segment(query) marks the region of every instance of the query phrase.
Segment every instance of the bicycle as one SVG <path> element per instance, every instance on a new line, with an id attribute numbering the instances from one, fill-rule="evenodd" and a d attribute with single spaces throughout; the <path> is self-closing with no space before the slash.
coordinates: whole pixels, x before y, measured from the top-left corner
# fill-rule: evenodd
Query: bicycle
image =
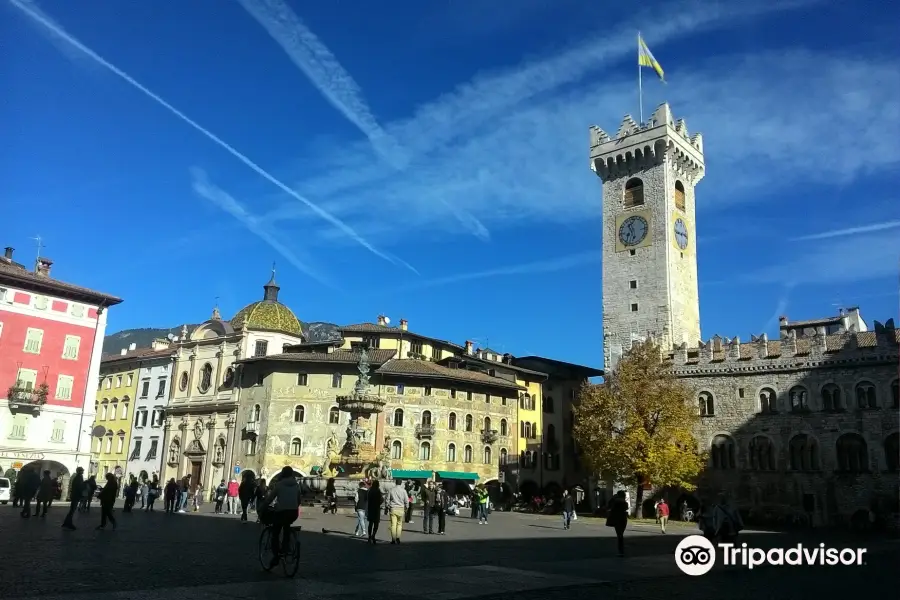
<path id="1" fill-rule="evenodd" d="M 286 577 L 294 577 L 299 569 L 300 555 L 300 545 L 299 532 L 303 527 L 299 525 L 290 525 L 289 545 L 286 549 L 282 540 L 282 546 L 279 558 Z M 264 571 L 269 572 L 274 568 L 272 561 L 273 556 L 272 549 L 272 534 L 273 526 L 267 523 L 260 534 L 259 543 L 259 561 Z"/>

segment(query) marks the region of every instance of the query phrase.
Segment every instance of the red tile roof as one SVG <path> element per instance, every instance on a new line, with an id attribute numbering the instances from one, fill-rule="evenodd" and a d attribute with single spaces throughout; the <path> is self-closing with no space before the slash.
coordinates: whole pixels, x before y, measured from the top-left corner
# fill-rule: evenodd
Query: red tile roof
<path id="1" fill-rule="evenodd" d="M 20 264 L 0 258 L 0 283 L 22 287 L 24 289 L 40 293 L 54 293 L 64 298 L 91 303 L 107 307 L 122 303 L 122 299 L 105 293 L 67 283 L 50 277 L 33 273 Z"/>

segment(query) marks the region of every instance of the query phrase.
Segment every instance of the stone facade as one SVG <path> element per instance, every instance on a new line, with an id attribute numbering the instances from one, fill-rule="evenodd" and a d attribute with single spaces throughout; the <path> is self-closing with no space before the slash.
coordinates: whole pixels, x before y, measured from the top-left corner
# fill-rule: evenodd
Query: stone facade
<path id="1" fill-rule="evenodd" d="M 667 103 L 656 110 L 648 123 L 639 125 L 627 115 L 614 139 L 597 127 L 591 127 L 591 168 L 603 181 L 603 304 L 604 366 L 612 369 L 624 350 L 630 349 L 631 341 L 653 333 L 662 338 L 666 347 L 673 343 L 694 342 L 700 338 L 699 299 L 697 274 L 694 188 L 705 173 L 702 139 L 699 133 L 690 138 L 683 120 L 675 122 Z"/>

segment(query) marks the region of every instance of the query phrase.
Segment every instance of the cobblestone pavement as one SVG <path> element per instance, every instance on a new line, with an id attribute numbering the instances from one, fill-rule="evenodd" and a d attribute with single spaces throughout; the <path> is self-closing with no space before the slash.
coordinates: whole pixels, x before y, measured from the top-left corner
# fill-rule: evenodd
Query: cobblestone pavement
<path id="1" fill-rule="evenodd" d="M 299 575 L 293 580 L 262 572 L 257 560 L 258 525 L 241 523 L 234 517 L 207 514 L 117 513 L 118 530 L 95 531 L 100 511 L 77 515 L 78 531 L 62 531 L 63 507 L 55 507 L 48 519 L 21 519 L 10 505 L 0 507 L 0 598 L 95 600 L 98 592 L 123 600 L 154 598 L 202 600 L 208 598 L 313 598 L 351 600 L 359 598 L 500 599 L 514 594 L 525 600 L 578 600 L 599 595 L 611 598 L 717 598 L 727 593 L 730 598 L 794 598 L 810 592 L 830 596 L 855 590 L 863 584 L 869 593 L 895 589 L 900 542 L 869 538 L 850 538 L 813 532 L 792 535 L 749 532 L 742 539 L 751 545 L 765 548 L 804 544 L 869 548 L 866 565 L 859 567 L 769 567 L 750 570 L 718 567 L 704 577 L 689 577 L 679 573 L 672 557 L 678 541 L 696 530 L 675 525 L 665 537 L 650 524 L 632 526 L 627 534 L 627 559 L 616 558 L 614 537 L 601 521 L 581 519 L 565 532 L 558 519 L 506 513 L 493 514 L 487 526 L 466 518 L 448 518 L 447 536 L 423 535 L 420 517 L 405 527 L 403 544 L 394 547 L 385 542 L 374 547 L 351 537 L 356 518 L 346 515 L 322 515 L 320 510 L 306 508 L 301 523 L 302 560 Z M 386 521 L 378 537 L 388 539 Z"/>

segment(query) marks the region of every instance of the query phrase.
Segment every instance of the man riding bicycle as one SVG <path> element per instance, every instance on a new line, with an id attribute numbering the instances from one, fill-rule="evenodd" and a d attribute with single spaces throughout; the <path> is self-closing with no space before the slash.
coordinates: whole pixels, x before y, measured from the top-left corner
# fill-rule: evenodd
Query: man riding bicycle
<path id="1" fill-rule="evenodd" d="M 281 556 L 280 550 L 282 539 L 284 546 L 290 545 L 290 527 L 298 518 L 301 499 L 301 489 L 291 466 L 284 466 L 277 482 L 271 488 L 258 511 L 260 515 L 260 520 L 272 527 L 272 533 L 271 537 L 273 556 L 271 566 L 277 566 Z"/>

